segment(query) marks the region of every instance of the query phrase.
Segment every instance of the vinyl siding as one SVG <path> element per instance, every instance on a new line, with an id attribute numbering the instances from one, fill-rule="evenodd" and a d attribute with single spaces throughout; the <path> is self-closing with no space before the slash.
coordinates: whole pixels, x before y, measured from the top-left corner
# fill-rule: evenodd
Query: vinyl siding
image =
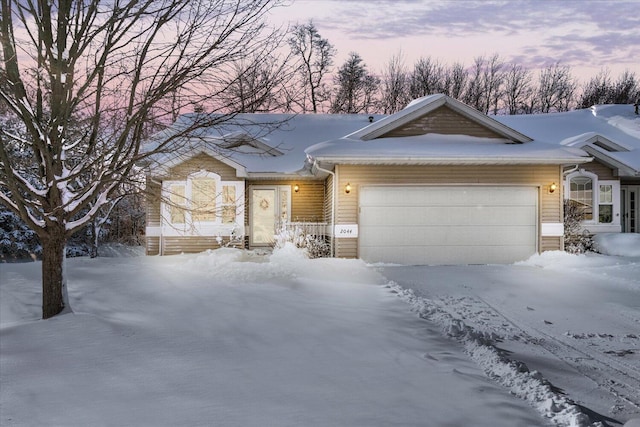
<path id="1" fill-rule="evenodd" d="M 163 255 L 173 255 L 183 253 L 197 253 L 205 251 L 209 249 L 215 249 L 220 247 L 215 236 L 192 236 L 186 237 L 170 236 L 162 236 Z M 229 242 L 229 238 L 225 237 L 223 240 L 223 245 Z M 242 247 L 242 244 L 237 245 Z"/>
<path id="2" fill-rule="evenodd" d="M 461 134 L 478 137 L 499 138 L 504 138 L 481 124 L 477 123 L 445 106 L 442 106 L 420 117 L 409 122 L 403 126 L 380 136 L 380 138 L 391 137 L 400 137 L 422 135 L 430 133 L 443 134 Z"/>
<path id="3" fill-rule="evenodd" d="M 167 180 L 186 180 L 187 176 L 195 172 L 203 170 L 215 173 L 221 176 L 221 181 L 237 181 L 242 179 L 237 177 L 236 170 L 232 167 L 204 153 L 201 153 L 171 168 L 168 175 Z"/>
<path id="4" fill-rule="evenodd" d="M 314 180 L 261 180 L 259 181 L 247 181 L 245 193 L 245 206 L 249 206 L 250 188 L 257 186 L 278 186 L 285 185 L 290 187 L 291 201 L 291 221 L 298 222 L 324 222 L 325 185 L 324 181 Z M 249 225 L 249 217 L 248 208 L 245 211 L 245 225 Z M 296 184 L 299 186 L 299 190 L 296 194 L 293 189 Z"/>
<path id="5" fill-rule="evenodd" d="M 580 169 L 584 169 L 586 171 L 594 173 L 597 175 L 599 180 L 618 180 L 618 177 L 613 175 L 613 169 L 607 166 L 600 162 L 596 159 L 592 160 L 594 161 L 581 165 L 580 164 Z"/>
<path id="6" fill-rule="evenodd" d="M 355 224 L 358 220 L 358 188 L 367 185 L 471 185 L 475 184 L 492 185 L 526 185 L 540 187 L 539 222 L 562 223 L 562 191 L 558 190 L 551 194 L 547 190 L 551 183 L 561 184 L 561 167 L 557 165 L 463 166 L 379 166 L 337 165 L 336 169 L 338 180 L 338 187 L 336 218 L 336 224 Z M 354 258 L 358 256 L 357 239 L 336 239 L 336 257 Z M 562 237 L 545 237 L 538 245 L 540 250 L 559 250 L 562 246 Z M 352 189 L 350 194 L 344 193 L 344 188 L 347 183 L 351 184 Z"/>
<path id="7" fill-rule="evenodd" d="M 145 196 L 146 212 L 146 226 L 153 227 L 159 227 L 161 224 L 161 185 L 147 176 L 146 183 L 146 192 Z M 159 237 L 146 237 L 145 241 L 146 255 L 159 255 Z"/>

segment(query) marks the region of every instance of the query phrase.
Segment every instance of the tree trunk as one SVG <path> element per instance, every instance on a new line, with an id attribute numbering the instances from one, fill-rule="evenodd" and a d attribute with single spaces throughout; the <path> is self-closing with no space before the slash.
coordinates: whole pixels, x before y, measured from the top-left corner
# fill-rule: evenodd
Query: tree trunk
<path id="1" fill-rule="evenodd" d="M 64 276 L 63 266 L 65 254 L 65 249 L 66 239 L 63 231 L 56 231 L 50 230 L 50 235 L 41 240 L 42 244 L 42 312 L 43 320 L 52 317 L 60 313 L 65 307 L 63 294 Z"/>

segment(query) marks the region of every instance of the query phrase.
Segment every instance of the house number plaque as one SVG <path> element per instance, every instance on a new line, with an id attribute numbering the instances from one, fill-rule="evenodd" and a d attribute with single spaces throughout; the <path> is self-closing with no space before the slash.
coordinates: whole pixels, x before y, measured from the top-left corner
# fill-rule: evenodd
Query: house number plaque
<path id="1" fill-rule="evenodd" d="M 334 236 L 337 238 L 358 238 L 358 224 L 341 224 L 334 226 Z"/>

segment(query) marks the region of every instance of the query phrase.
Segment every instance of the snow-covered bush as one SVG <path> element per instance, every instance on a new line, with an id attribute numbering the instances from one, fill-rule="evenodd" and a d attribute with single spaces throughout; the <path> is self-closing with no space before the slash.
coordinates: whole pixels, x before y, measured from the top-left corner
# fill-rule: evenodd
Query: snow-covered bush
<path id="1" fill-rule="evenodd" d="M 319 235 L 315 229 L 315 225 L 302 223 L 294 225 L 283 225 L 275 236 L 275 248 L 283 248 L 287 242 L 294 244 L 298 248 L 303 249 L 309 258 L 315 258 L 328 257 L 330 254 L 330 246 L 324 235 Z"/>
<path id="2" fill-rule="evenodd" d="M 565 251 L 574 254 L 579 254 L 593 250 L 593 239 L 588 230 L 584 229 L 582 223 L 583 213 L 581 207 L 573 200 L 565 200 L 564 205 L 564 239 Z"/>
<path id="3" fill-rule="evenodd" d="M 27 259 L 36 259 L 41 256 L 42 250 L 38 237 L 35 232 L 29 229 L 19 217 L 13 213 L 4 209 L 0 204 L 0 261 Z"/>

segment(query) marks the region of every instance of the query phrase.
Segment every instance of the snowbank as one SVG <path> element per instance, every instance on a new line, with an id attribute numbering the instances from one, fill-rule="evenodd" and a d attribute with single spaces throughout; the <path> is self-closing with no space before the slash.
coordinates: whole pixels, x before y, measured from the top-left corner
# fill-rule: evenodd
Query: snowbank
<path id="1" fill-rule="evenodd" d="M 640 257 L 640 234 L 636 233 L 603 233 L 594 236 L 594 241 L 595 247 L 600 254 L 630 257 Z"/>

